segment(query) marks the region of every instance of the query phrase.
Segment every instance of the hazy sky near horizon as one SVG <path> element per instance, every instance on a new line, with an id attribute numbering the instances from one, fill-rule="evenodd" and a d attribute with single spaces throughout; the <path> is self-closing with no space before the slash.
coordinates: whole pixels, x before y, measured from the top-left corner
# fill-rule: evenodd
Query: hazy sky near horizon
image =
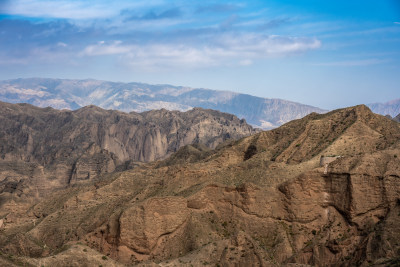
<path id="1" fill-rule="evenodd" d="M 38 77 L 84 79 L 90 78 L 114 81 L 180 85 L 202 88 L 234 91 L 269 98 L 281 98 L 329 109 L 365 103 L 382 102 L 400 98 L 400 0 L 351 0 L 321 1 L 317 0 L 225 1 L 139 0 L 135 1 L 119 0 L 56 0 L 0 0 L 0 79 Z"/>

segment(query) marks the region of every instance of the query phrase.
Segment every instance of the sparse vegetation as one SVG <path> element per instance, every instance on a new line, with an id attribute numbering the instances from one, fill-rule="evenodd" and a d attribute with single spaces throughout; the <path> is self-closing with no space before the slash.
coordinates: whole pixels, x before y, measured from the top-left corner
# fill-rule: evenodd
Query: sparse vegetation
<path id="1" fill-rule="evenodd" d="M 352 207 L 362 223 L 355 224 L 353 214 L 349 210 L 348 198 L 358 202 L 358 192 L 379 192 L 384 195 L 390 187 L 381 190 L 379 185 L 398 176 L 391 176 L 388 180 L 385 172 L 397 175 L 397 169 L 390 165 L 384 170 L 377 164 L 393 162 L 393 149 L 375 151 L 375 135 L 369 133 L 367 123 L 356 129 L 350 125 L 346 134 L 362 133 L 362 138 L 354 137 L 348 154 L 330 166 L 331 176 L 322 176 L 319 161 L 321 155 L 341 155 L 344 149 L 343 140 L 350 140 L 349 136 L 343 136 L 339 130 L 341 123 L 334 130 L 335 134 L 327 132 L 322 140 L 318 130 L 310 131 L 304 140 L 297 137 L 303 134 L 309 119 L 289 123 L 282 128 L 243 139 L 231 145 L 221 146 L 219 150 L 209 151 L 210 156 L 197 158 L 191 163 L 185 158 L 193 155 L 192 151 L 184 155 L 182 164 L 163 165 L 158 162 L 142 165 L 133 170 L 125 171 L 86 185 L 71 186 L 50 196 L 48 200 L 35 206 L 30 212 L 42 220 L 35 225 L 29 224 L 30 230 L 47 244 L 32 241 L 22 228 L 2 229 L 2 235 L 16 237 L 15 233 L 23 233 L 16 240 L 23 243 L 7 243 L 14 249 L 21 245 L 41 251 L 46 249 L 55 260 L 59 257 L 57 247 L 61 247 L 69 241 L 85 240 L 84 244 L 91 248 L 74 247 L 89 257 L 96 250 L 107 255 L 95 254 L 96 265 L 103 260 L 103 265 L 107 265 L 107 259 L 116 252 L 116 244 L 125 244 L 130 249 L 140 249 L 145 255 L 150 248 L 161 252 L 148 259 L 149 263 L 189 264 L 189 258 L 197 265 L 201 264 L 221 266 L 223 261 L 245 266 L 255 255 L 266 264 L 281 265 L 279 254 L 283 251 L 293 258 L 311 255 L 316 247 L 326 246 L 336 255 L 341 255 L 345 266 L 350 260 L 344 259 L 343 246 L 350 251 L 356 248 L 363 252 L 359 242 L 353 235 L 365 235 L 361 239 L 376 242 L 386 251 L 390 251 L 385 242 L 394 243 L 398 238 L 394 232 L 390 240 L 383 227 L 395 227 L 398 223 L 393 218 L 397 218 L 400 200 L 384 196 L 370 199 L 365 205 L 375 205 L 387 209 L 390 215 L 383 214 L 372 209 L 365 214 L 360 213 L 358 205 Z M 341 264 L 339 258 L 321 258 L 316 254 L 312 254 L 324 266 Z M 341 119 L 325 115 L 315 115 L 318 121 L 313 121 L 315 127 L 322 127 L 325 120 Z M 369 168 L 378 173 L 382 171 L 383 182 L 374 180 L 379 178 L 367 176 Z M 133 255 L 128 256 L 129 260 L 126 264 L 140 264 L 141 260 Z M 346 186 L 349 180 L 353 181 L 351 191 Z M 379 202 L 382 198 L 390 202 L 390 210 L 386 202 Z M 330 144 L 338 136 L 344 139 Z M 249 156 L 247 161 L 243 157 L 250 149 Z M 60 240 L 53 238 L 54 233 L 61 236 Z M 329 223 L 318 218 L 331 218 Z M 275 163 L 270 160 L 272 154 L 276 157 Z M 362 183 L 354 178 L 362 176 Z M 44 213 L 49 215 L 49 219 L 44 219 Z M 351 263 L 361 260 L 356 257 Z M 363 155 L 358 156 L 362 147 Z M 383 222 L 376 227 L 377 221 Z M 387 221 L 390 216 L 393 221 Z M 313 153 L 316 157 L 311 159 Z"/>
<path id="2" fill-rule="evenodd" d="M 250 144 L 245 153 L 244 158 L 245 161 L 250 159 L 251 158 L 255 155 L 257 154 L 257 149 L 256 145 L 252 144 Z"/>
<path id="3" fill-rule="evenodd" d="M 316 235 L 317 231 L 316 233 L 316 230 L 312 230 L 312 234 L 315 235 Z"/>

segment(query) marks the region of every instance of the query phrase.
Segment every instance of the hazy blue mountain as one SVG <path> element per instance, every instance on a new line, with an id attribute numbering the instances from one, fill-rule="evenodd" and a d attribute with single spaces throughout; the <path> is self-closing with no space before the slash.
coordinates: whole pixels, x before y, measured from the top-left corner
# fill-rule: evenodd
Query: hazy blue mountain
<path id="1" fill-rule="evenodd" d="M 394 118 L 392 119 L 398 122 L 400 122 L 400 113 Z"/>
<path id="2" fill-rule="evenodd" d="M 107 109 L 115 109 L 127 112 L 133 111 L 140 112 L 153 109 L 164 109 L 185 111 L 195 107 L 214 109 L 233 114 L 253 125 L 264 129 L 273 128 L 289 121 L 303 117 L 312 112 L 322 113 L 326 111 L 319 108 L 279 99 L 270 99 L 232 92 L 203 89 L 196 89 L 187 87 L 167 85 L 154 85 L 139 83 L 125 83 L 94 80 L 77 80 L 33 78 L 0 81 L 0 101 L 15 103 L 23 102 L 42 107 L 49 106 L 60 109 L 75 109 L 92 104 Z"/>
<path id="3" fill-rule="evenodd" d="M 393 100 L 383 103 L 373 103 L 366 105 L 375 113 L 376 113 L 384 115 L 389 115 L 392 117 L 396 117 L 400 112 L 400 98 L 398 99 Z"/>

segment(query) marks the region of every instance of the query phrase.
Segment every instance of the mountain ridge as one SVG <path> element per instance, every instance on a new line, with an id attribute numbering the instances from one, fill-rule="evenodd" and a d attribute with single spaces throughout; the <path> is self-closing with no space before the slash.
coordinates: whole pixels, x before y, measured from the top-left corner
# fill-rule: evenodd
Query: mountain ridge
<path id="1" fill-rule="evenodd" d="M 208 149 L 214 148 L 221 143 L 230 139 L 237 139 L 258 132 L 245 122 L 230 114 L 212 110 L 197 108 L 185 112 L 161 110 L 154 110 L 142 113 L 107 110 L 91 105 L 72 111 L 38 107 L 28 104 L 12 104 L 0 102 L 0 192 L 16 191 L 34 197 L 29 192 L 34 191 L 37 197 L 58 188 L 64 188 L 71 185 L 98 179 L 101 175 L 135 167 L 143 163 L 164 158 L 187 144 L 201 144 Z"/>
<path id="2" fill-rule="evenodd" d="M 247 94 L 201 88 L 194 88 L 164 84 L 153 85 L 139 82 L 131 82 L 127 83 L 90 79 L 79 80 L 75 79 L 29 78 L 21 78 L 0 81 L 0 100 L 13 103 L 25 102 L 43 107 L 50 106 L 57 108 L 77 109 L 84 106 L 92 104 L 108 109 L 115 109 L 127 112 L 133 111 L 140 112 L 147 110 L 165 108 L 169 110 L 176 110 L 185 111 L 194 107 L 200 107 L 220 110 L 229 113 L 234 114 L 240 118 L 244 118 L 251 124 L 262 129 L 271 129 L 291 120 L 300 118 L 312 112 L 324 113 L 328 111 L 315 107 L 277 98 L 262 98 Z M 374 103 L 366 104 L 373 112 L 383 115 L 389 115 L 393 117 L 400 113 L 400 99 L 395 99 L 384 103 Z M 128 97 L 132 97 L 127 101 L 122 99 Z M 105 97 L 110 90 L 109 96 Z M 119 91 L 124 92 L 121 96 Z"/>
<path id="3" fill-rule="evenodd" d="M 0 82 L 0 100 L 13 103 L 20 102 L 27 102 L 41 107 L 50 106 L 61 109 L 62 108 L 76 109 L 80 107 L 92 104 L 108 109 L 116 109 L 127 112 L 134 111 L 140 112 L 147 110 L 165 108 L 171 110 L 185 111 L 194 107 L 200 107 L 208 109 L 214 109 L 233 114 L 240 118 L 244 118 L 251 124 L 265 129 L 275 127 L 291 120 L 300 118 L 312 112 L 326 112 L 322 109 L 286 100 L 263 98 L 234 92 L 166 85 L 151 85 L 143 83 L 126 83 L 102 81 L 90 79 L 82 80 L 52 79 L 42 78 L 29 78 L 25 79 L 4 80 Z"/>

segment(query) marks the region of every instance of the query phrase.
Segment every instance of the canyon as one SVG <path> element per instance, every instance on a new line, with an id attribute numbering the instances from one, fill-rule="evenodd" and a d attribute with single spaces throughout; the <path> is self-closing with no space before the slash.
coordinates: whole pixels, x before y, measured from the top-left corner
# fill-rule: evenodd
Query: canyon
<path id="1" fill-rule="evenodd" d="M 346 266 L 397 266 L 400 262 L 400 124 L 383 116 L 375 114 L 364 104 L 322 114 L 312 113 L 301 119 L 294 120 L 270 131 L 254 132 L 246 128 L 247 137 L 228 139 L 217 145 L 206 146 L 200 142 L 183 146 L 170 156 L 146 163 L 132 163 L 132 167 L 99 174 L 96 179 L 89 179 L 54 190 L 38 198 L 32 203 L 27 203 L 19 187 L 4 187 L 1 194 L 1 208 L 0 263 L 12 266 L 65 266 L 66 261 L 71 266 Z M 335 157 L 325 166 L 320 165 L 321 157 Z"/>

